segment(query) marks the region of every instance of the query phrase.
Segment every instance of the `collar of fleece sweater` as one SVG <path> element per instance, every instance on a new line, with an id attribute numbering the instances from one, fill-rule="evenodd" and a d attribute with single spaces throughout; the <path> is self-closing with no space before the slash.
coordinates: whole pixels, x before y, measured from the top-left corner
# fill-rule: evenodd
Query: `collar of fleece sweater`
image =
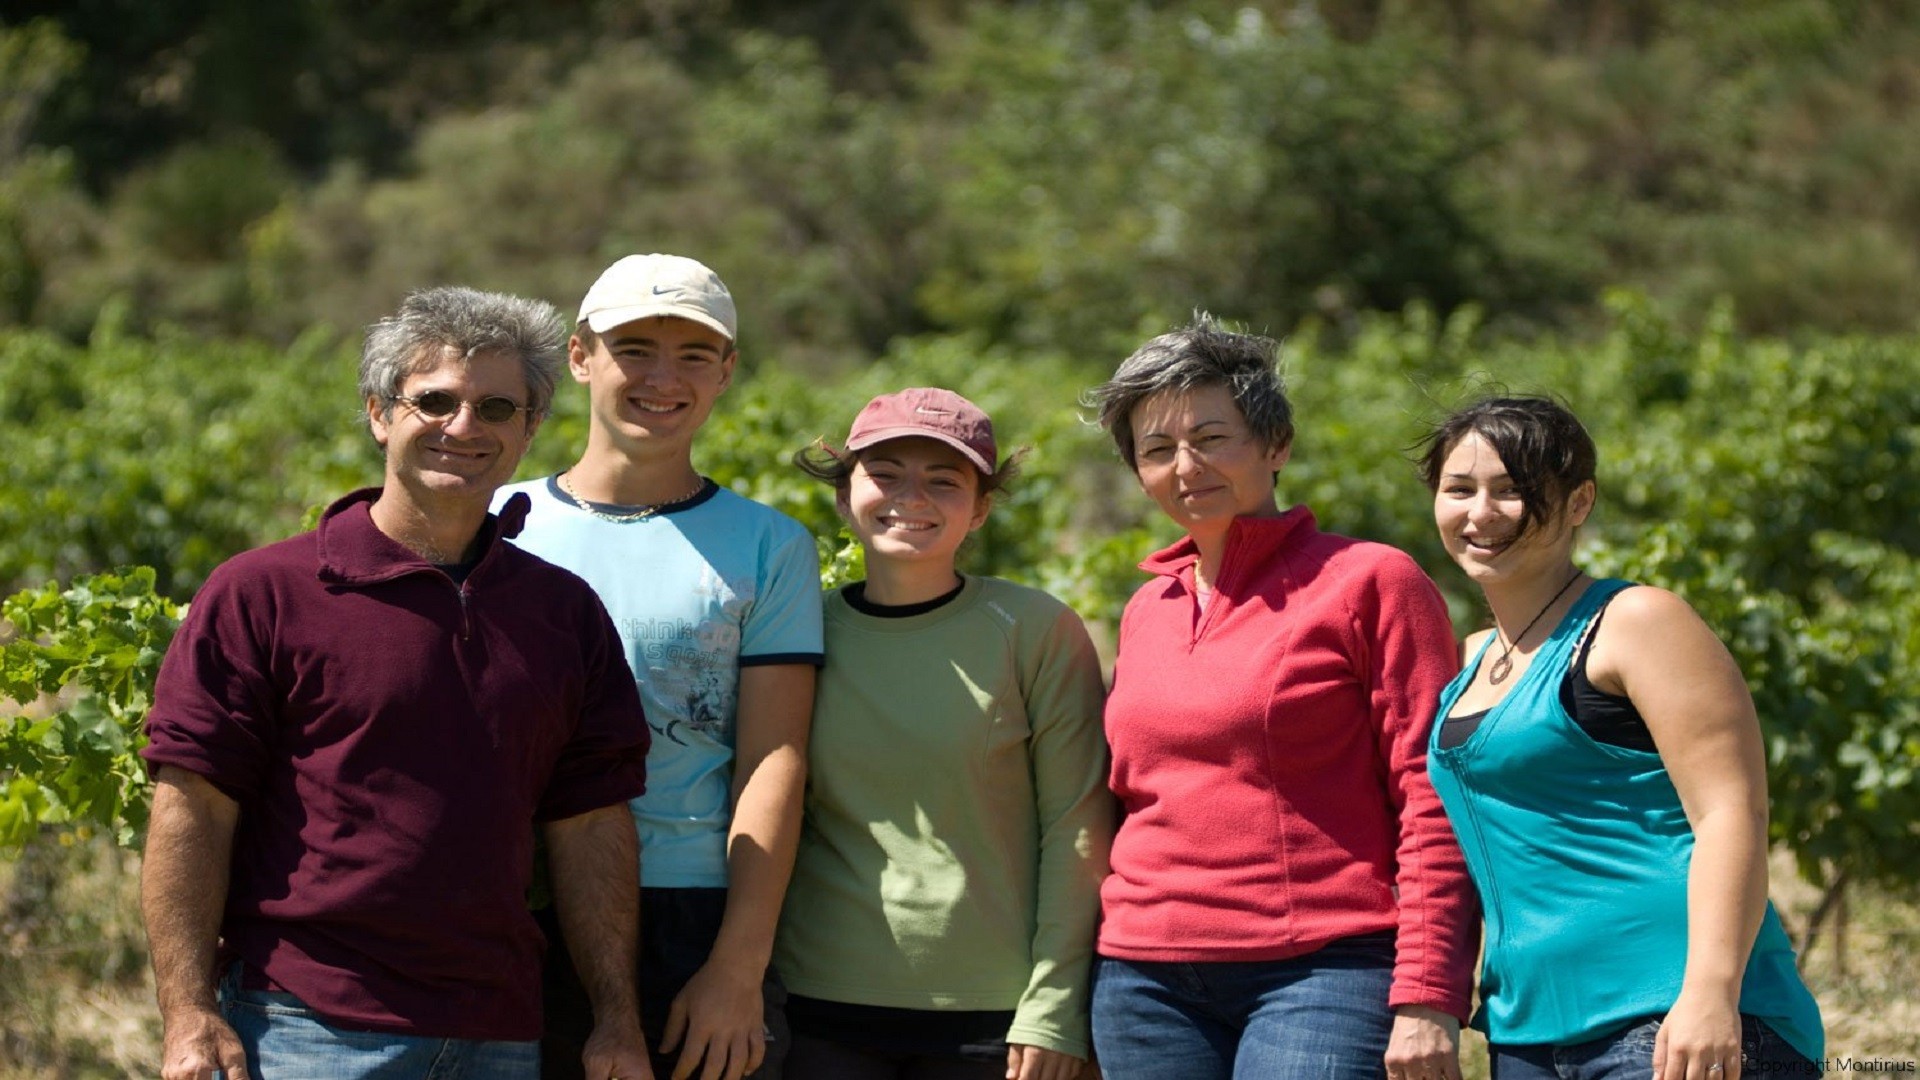
<path id="1" fill-rule="evenodd" d="M 1288 545 L 1313 535 L 1317 530 L 1315 518 L 1306 506 L 1294 506 L 1277 516 L 1269 517 L 1240 516 L 1230 523 L 1222 569 L 1246 564 L 1263 565 L 1267 556 Z M 1199 560 L 1198 546 L 1190 535 L 1171 546 L 1153 554 L 1139 564 L 1140 569 L 1158 575 L 1179 578 Z"/>
<path id="2" fill-rule="evenodd" d="M 341 498 L 324 510 L 317 529 L 320 580 L 359 587 L 379 583 L 410 573 L 433 570 L 432 565 L 398 541 L 386 536 L 371 519 L 371 507 L 382 491 L 378 488 L 363 488 Z M 496 515 L 489 515 L 480 528 L 480 557 L 474 571 L 476 576 L 492 562 L 502 540 L 519 534 L 531 503 L 525 493 L 515 493 Z"/>

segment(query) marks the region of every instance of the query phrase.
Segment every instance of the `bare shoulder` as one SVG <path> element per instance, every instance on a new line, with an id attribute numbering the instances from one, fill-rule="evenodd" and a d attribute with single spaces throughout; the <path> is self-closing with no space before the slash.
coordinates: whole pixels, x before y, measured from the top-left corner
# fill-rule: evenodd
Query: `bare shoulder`
<path id="1" fill-rule="evenodd" d="M 1646 644 L 1657 644 L 1656 639 L 1664 635 L 1710 632 L 1701 618 L 1687 602 L 1675 593 L 1656 586 L 1640 585 L 1621 591 L 1607 606 L 1607 613 L 1596 632 L 1596 647 L 1608 638 Z"/>
<path id="2" fill-rule="evenodd" d="M 1606 616 L 1595 629 L 1588 671 L 1595 684 L 1607 692 L 1634 694 L 1645 689 L 1650 681 L 1666 681 L 1684 675 L 1694 678 L 1740 678 L 1725 644 L 1684 599 L 1666 589 L 1642 585 L 1622 591 L 1608 606 Z"/>

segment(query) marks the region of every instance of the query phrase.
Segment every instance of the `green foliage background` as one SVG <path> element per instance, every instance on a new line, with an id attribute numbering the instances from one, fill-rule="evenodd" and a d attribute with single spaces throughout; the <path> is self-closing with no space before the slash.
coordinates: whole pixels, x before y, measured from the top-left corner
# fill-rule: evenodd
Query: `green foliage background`
<path id="1" fill-rule="evenodd" d="M 702 470 L 812 527 L 829 580 L 860 574 L 824 489 L 785 463 L 813 438 L 835 438 L 869 395 L 907 385 L 950 385 L 987 407 L 1009 443 L 1033 446 L 1026 474 L 971 546 L 970 568 L 1044 586 L 1109 628 L 1149 551 L 1173 538 L 1075 402 L 1139 341 L 1201 310 L 1278 337 L 1301 425 L 1281 498 L 1313 507 L 1325 527 L 1409 549 L 1446 590 L 1463 633 L 1485 618 L 1441 553 L 1406 453 L 1429 419 L 1490 388 L 1559 393 L 1601 444 L 1601 508 L 1584 538 L 1587 567 L 1674 587 L 1727 638 L 1753 687 L 1768 738 L 1774 837 L 1821 887 L 1866 880 L 1912 889 L 1920 851 L 1920 486 L 1912 483 L 1920 413 L 1920 8 L 1891 0 L 1449 0 L 1041 0 L 1037 2 L 596 0 L 230 4 L 108 2 L 0 5 L 0 596 L 0 843 L 27 844 L 33 889 L 57 892 L 63 848 L 95 830 L 136 841 L 146 780 L 131 760 L 152 674 L 182 605 L 222 558 L 297 530 L 316 506 L 380 474 L 352 389 L 356 337 L 412 288 L 449 281 L 542 296 L 567 309 L 602 266 L 628 251 L 682 251 L 719 268 L 741 301 L 744 369 L 702 438 Z M 583 395 L 573 389 L 536 442 L 523 476 L 563 467 L 584 440 Z"/>
<path id="2" fill-rule="evenodd" d="M 1920 563 L 1920 487 L 1899 481 L 1920 440 L 1920 340 L 1817 336 L 1798 344 L 1739 336 L 1724 306 L 1693 332 L 1660 315 L 1642 295 L 1616 293 L 1607 332 L 1594 341 L 1517 341 L 1489 331 L 1470 307 L 1442 320 L 1425 307 L 1362 318 L 1346 333 L 1306 325 L 1282 349 L 1301 429 L 1280 494 L 1313 507 L 1327 528 L 1393 543 L 1415 554 L 1450 594 L 1463 631 L 1484 618 L 1433 538 L 1427 499 L 1406 454 L 1427 423 L 1461 399 L 1496 388 L 1560 393 L 1587 419 L 1602 449 L 1601 507 L 1585 543 L 1590 567 L 1665 585 L 1688 597 L 1729 640 L 1753 686 L 1770 739 L 1775 832 L 1810 876 L 1909 881 L 1920 860 Z M 30 589 L 6 609 L 17 636 L 6 648 L 6 696 L 25 703 L 75 682 L 116 703 L 104 714 L 88 695 L 68 705 L 57 736 L 44 714 L 23 715 L 0 743 L 0 766 L 15 792 L 0 808 L 0 840 L 28 836 L 33 821 L 86 821 L 125 832 L 137 826 L 139 772 L 119 759 L 107 770 L 121 796 L 75 787 L 70 778 L 134 747 L 145 699 L 125 696 L 129 664 L 150 680 L 168 594 L 184 601 L 215 563 L 237 550 L 295 532 L 316 504 L 379 478 L 379 459 L 352 404 L 353 349 L 315 337 L 284 352 L 245 342 L 106 338 L 76 347 L 35 332 L 0 332 L 0 375 L 19 421 L 0 429 L 11 482 L 0 497 L 0 579 L 22 587 L 131 562 L 158 569 Z M 1033 448 L 1022 480 L 1000 502 L 967 556 L 970 569 L 1039 584 L 1068 600 L 1097 627 L 1109 627 L 1141 576 L 1133 564 L 1172 537 L 1076 402 L 1106 371 L 1100 365 L 955 335 L 901 339 L 870 364 L 831 380 L 772 365 L 742 376 L 704 432 L 697 464 L 721 482 L 795 516 L 821 537 L 824 574 L 854 575 L 828 490 L 786 462 L 816 438 L 836 439 L 868 396 L 907 385 L 953 386 L 988 408 L 1007 441 Z M 565 467 L 585 440 L 584 394 L 569 386 L 521 471 L 530 477 Z"/>
<path id="3" fill-rule="evenodd" d="M 124 2 L 14 4 L 0 13 L 0 319 L 82 338 L 105 316 L 141 332 L 168 323 L 289 342 L 315 323 L 358 328 L 422 283 L 451 280 L 566 299 L 610 259 L 637 246 L 700 253 L 747 298 L 746 337 L 759 357 L 819 366 L 871 358 L 897 337 L 952 332 L 1083 357 L 1113 350 L 1196 306 L 1276 332 L 1314 314 L 1343 329 L 1364 312 L 1474 305 L 1512 332 L 1592 328 L 1605 287 L 1628 284 L 1695 318 L 1728 296 L 1744 330 L 1912 331 L 1920 305 L 1920 9 L 1890 0 L 1580 0 L 1576 3 L 1379 0 L 1057 0 L 1012 4 L 935 0 L 470 2 L 284 0 L 268 12 L 241 5 Z"/>

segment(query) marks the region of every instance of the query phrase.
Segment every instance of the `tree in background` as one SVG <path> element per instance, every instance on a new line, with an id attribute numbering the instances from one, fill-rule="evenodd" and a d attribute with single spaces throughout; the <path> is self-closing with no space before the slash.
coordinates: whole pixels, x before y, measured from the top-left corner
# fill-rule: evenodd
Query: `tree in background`
<path id="1" fill-rule="evenodd" d="M 103 308 L 141 329 L 168 322 L 288 340 L 316 321 L 352 329 L 425 275 L 566 295 L 585 267 L 636 245 L 699 251 L 770 298 L 761 340 L 816 365 L 878 354 L 896 334 L 964 332 L 1023 347 L 1104 350 L 1197 304 L 1279 333 L 1314 315 L 1344 326 L 1361 313 L 1425 302 L 1443 316 L 1467 303 L 1516 333 L 1598 326 L 1603 289 L 1624 283 L 1691 312 L 1729 295 L 1746 329 L 1910 330 L 1920 303 L 1920 141 L 1910 138 L 1920 97 L 1920 10 L 1883 0 L 1583 0 L 1579 3 L 1059 0 L 1028 4 L 840 0 L 816 4 L 487 0 L 464 4 L 136 4 L 132 2 L 6 4 L 0 79 L 12 93 L 0 134 L 21 149 L 0 166 L 0 220 L 27 221 L 36 235 L 0 241 L 15 287 L 1 317 L 83 338 Z"/>

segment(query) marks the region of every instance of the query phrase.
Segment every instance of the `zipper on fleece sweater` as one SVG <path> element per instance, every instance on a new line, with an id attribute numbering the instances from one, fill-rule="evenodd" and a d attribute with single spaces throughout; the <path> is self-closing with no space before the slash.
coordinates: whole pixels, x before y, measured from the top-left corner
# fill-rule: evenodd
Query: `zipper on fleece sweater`
<path id="1" fill-rule="evenodd" d="M 471 640 L 470 585 L 471 573 L 477 566 L 469 570 L 468 580 L 456 581 L 445 571 L 436 566 L 431 566 L 432 572 L 442 578 L 454 591 L 459 605 L 460 619 L 458 635 L 462 641 Z"/>
<path id="2" fill-rule="evenodd" d="M 471 589 L 470 580 L 456 582 L 444 572 L 436 568 L 435 572 L 440 574 L 454 588 L 460 609 L 460 625 L 457 637 L 463 642 L 471 640 Z M 496 721 L 490 720 L 488 724 L 489 737 L 493 748 L 497 750 L 502 746 L 502 737 Z M 463 651 L 456 650 L 456 663 L 460 666 L 463 678 L 472 686 L 474 681 L 467 674 Z"/>
<path id="3" fill-rule="evenodd" d="M 1226 604 L 1226 585 L 1233 579 L 1228 571 L 1238 568 L 1241 559 L 1235 558 L 1236 549 L 1245 547 L 1244 530 L 1229 531 L 1226 548 L 1222 552 L 1220 572 L 1214 583 L 1212 602 L 1202 607 L 1199 600 L 1198 574 L 1200 562 L 1197 551 L 1192 566 L 1192 583 L 1181 582 L 1190 589 L 1195 609 L 1188 651 L 1193 652 L 1220 617 L 1219 612 Z"/>

